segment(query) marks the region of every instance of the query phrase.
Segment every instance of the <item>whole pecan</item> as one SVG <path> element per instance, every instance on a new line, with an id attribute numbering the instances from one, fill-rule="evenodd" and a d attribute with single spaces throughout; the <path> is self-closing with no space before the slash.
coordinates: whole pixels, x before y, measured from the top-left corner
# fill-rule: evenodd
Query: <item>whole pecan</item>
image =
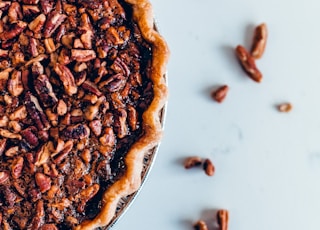
<path id="1" fill-rule="evenodd" d="M 21 95 L 24 89 L 23 86 L 21 76 L 21 71 L 18 71 L 14 70 L 11 75 L 11 77 L 8 81 L 8 85 L 7 86 L 8 90 L 12 96 L 17 96 Z"/>
<path id="2" fill-rule="evenodd" d="M 111 93 L 116 92 L 120 90 L 125 86 L 126 82 L 126 78 L 120 73 L 109 77 L 107 80 L 100 83 L 99 86 L 100 89 L 105 89 L 109 92 Z"/>
<path id="3" fill-rule="evenodd" d="M 277 106 L 279 111 L 280 112 L 285 113 L 289 113 L 292 109 L 293 107 L 291 103 L 284 103 L 280 104 Z"/>
<path id="4" fill-rule="evenodd" d="M 194 229 L 197 230 L 208 230 L 207 224 L 202 220 L 197 221 L 194 225 Z"/>
<path id="5" fill-rule="evenodd" d="M 249 77 L 253 80 L 257 82 L 261 82 L 263 77 L 261 72 L 260 72 L 256 66 L 255 60 L 254 59 L 243 46 L 239 45 L 236 48 L 236 54 L 242 67 Z"/>
<path id="6" fill-rule="evenodd" d="M 79 62 L 86 62 L 92 60 L 96 58 L 96 54 L 95 51 L 91 50 L 84 50 L 76 49 L 72 49 L 71 52 L 71 56 L 72 60 L 75 60 Z"/>
<path id="7" fill-rule="evenodd" d="M 184 167 L 187 169 L 188 169 L 198 166 L 202 165 L 203 161 L 202 158 L 195 156 L 193 157 L 189 157 L 185 159 L 184 163 Z"/>
<path id="8" fill-rule="evenodd" d="M 43 14 L 41 14 L 37 16 L 33 21 L 28 24 L 29 29 L 35 33 L 41 32 L 40 31 L 42 28 L 46 20 L 46 16 Z"/>
<path id="9" fill-rule="evenodd" d="M 49 15 L 47 20 L 46 21 L 44 29 L 44 36 L 47 38 L 51 37 L 51 36 L 55 31 L 62 23 L 67 17 L 67 16 L 56 11 L 52 11 Z"/>
<path id="10" fill-rule="evenodd" d="M 56 105 L 58 101 L 58 100 L 54 92 L 53 91 L 52 86 L 47 76 L 43 74 L 40 74 L 34 81 L 34 87 L 41 100 L 41 101 L 45 108 L 46 107 L 52 107 Z"/>
<path id="11" fill-rule="evenodd" d="M 203 164 L 203 169 L 204 169 L 206 174 L 209 176 L 213 176 L 213 175 L 215 171 L 214 165 L 213 164 L 210 159 L 205 159 L 204 163 Z"/>
<path id="12" fill-rule="evenodd" d="M 63 83 L 65 90 L 67 93 L 67 94 L 71 96 L 71 95 L 76 94 L 78 89 L 75 83 L 75 80 L 73 75 L 69 68 L 64 65 L 62 65 L 58 63 L 56 63 L 56 65 L 54 67 L 54 71 L 58 74 L 60 78 Z"/>
<path id="13" fill-rule="evenodd" d="M 251 55 L 256 59 L 257 59 L 261 58 L 264 53 L 267 41 L 268 32 L 267 29 L 267 25 L 264 23 L 261 24 L 255 28 L 252 47 L 251 51 Z"/>
<path id="14" fill-rule="evenodd" d="M 220 87 L 219 88 L 212 92 L 212 98 L 216 101 L 220 103 L 222 103 L 225 98 L 226 98 L 229 88 L 227 85 L 224 85 Z"/>
<path id="15" fill-rule="evenodd" d="M 220 209 L 222 210 L 218 210 L 217 215 L 217 219 L 219 226 L 219 230 L 228 230 L 229 213 L 228 210 L 226 210 Z"/>
<path id="16" fill-rule="evenodd" d="M 18 21 L 11 24 L 9 29 L 7 30 L 6 30 L 0 34 L 0 40 L 5 41 L 12 39 L 16 37 L 21 34 L 26 27 L 27 25 L 28 24 L 22 21 Z"/>

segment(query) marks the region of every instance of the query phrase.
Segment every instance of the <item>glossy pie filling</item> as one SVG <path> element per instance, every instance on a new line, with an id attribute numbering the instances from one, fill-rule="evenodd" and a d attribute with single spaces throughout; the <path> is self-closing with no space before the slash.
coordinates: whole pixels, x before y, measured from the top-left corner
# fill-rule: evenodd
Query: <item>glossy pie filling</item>
<path id="1" fill-rule="evenodd" d="M 153 98 L 153 84 L 149 78 L 151 61 L 151 46 L 143 40 L 138 27 L 132 20 L 132 13 L 129 5 L 120 0 L 93 1 L 89 0 L 63 0 L 59 1 L 47 0 L 0 1 L 0 155 L 0 229 L 41 229 L 45 230 L 60 229 L 71 229 L 87 219 L 92 219 L 100 212 L 102 195 L 106 189 L 116 181 L 125 172 L 126 168 L 123 160 L 130 146 L 143 135 L 142 122 L 142 114 L 149 106 Z"/>

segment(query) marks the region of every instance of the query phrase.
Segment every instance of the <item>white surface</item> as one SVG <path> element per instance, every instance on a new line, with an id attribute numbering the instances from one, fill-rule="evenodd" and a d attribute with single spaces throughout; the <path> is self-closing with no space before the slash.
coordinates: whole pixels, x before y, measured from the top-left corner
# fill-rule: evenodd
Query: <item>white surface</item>
<path id="1" fill-rule="evenodd" d="M 203 217 L 211 219 L 215 208 L 225 208 L 230 210 L 230 230 L 320 230 L 320 224 L 320 83 L 320 2 L 316 0 L 230 0 L 226 1 L 208 0 L 152 0 L 156 17 L 162 34 L 167 40 L 171 50 L 171 59 L 168 67 L 170 88 L 169 104 L 164 138 L 156 162 L 141 192 L 131 207 L 114 228 L 118 230 L 138 229 L 167 230 L 191 230 L 193 222 Z M 269 38 L 265 55 L 257 63 L 264 75 L 263 83 L 258 84 L 247 78 L 234 57 L 233 49 L 238 43 L 250 48 L 253 26 L 265 21 L 269 28 Z M 216 174 L 212 177 L 208 177 L 200 170 L 185 171 L 181 163 L 184 158 L 191 155 L 197 155 L 211 158 L 216 166 Z M 230 92 L 223 104 L 218 104 L 211 100 L 209 92 L 212 87 L 221 84 L 229 84 Z M 273 106 L 284 101 L 292 102 L 294 109 L 290 114 L 280 114 Z"/>

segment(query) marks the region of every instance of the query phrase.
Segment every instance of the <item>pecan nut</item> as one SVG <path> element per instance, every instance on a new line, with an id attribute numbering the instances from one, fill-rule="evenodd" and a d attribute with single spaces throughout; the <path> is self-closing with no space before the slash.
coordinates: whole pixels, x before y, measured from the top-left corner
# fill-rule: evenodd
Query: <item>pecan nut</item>
<path id="1" fill-rule="evenodd" d="M 203 168 L 205 172 L 208 176 L 213 176 L 215 171 L 214 165 L 213 164 L 210 159 L 205 159 L 204 163 L 203 164 Z"/>
<path id="2" fill-rule="evenodd" d="M 289 113 L 293 108 L 292 104 L 290 103 L 283 103 L 277 106 L 278 107 L 278 111 L 284 113 Z"/>
<path id="3" fill-rule="evenodd" d="M 202 158 L 195 156 L 193 157 L 189 157 L 185 159 L 184 163 L 184 167 L 187 169 L 188 169 L 198 166 L 202 165 L 203 161 Z"/>
<path id="4" fill-rule="evenodd" d="M 241 65 L 244 70 L 251 79 L 257 82 L 261 82 L 263 77 L 261 72 L 259 70 L 256 65 L 255 60 L 248 52 L 243 46 L 239 45 L 236 48 L 236 54 Z"/>
<path id="5" fill-rule="evenodd" d="M 36 173 L 35 178 L 36 183 L 38 186 L 41 192 L 41 193 L 45 193 L 46 191 L 50 190 L 51 186 L 51 181 L 50 177 L 47 176 L 42 173 Z"/>
<path id="6" fill-rule="evenodd" d="M 228 230 L 229 213 L 228 210 L 226 210 L 220 209 L 222 210 L 218 210 L 217 215 L 217 219 L 219 227 L 219 230 Z"/>
<path id="7" fill-rule="evenodd" d="M 220 87 L 219 88 L 212 92 L 212 98 L 219 103 L 222 103 L 226 97 L 229 90 L 229 87 L 226 85 L 224 85 Z"/>
<path id="8" fill-rule="evenodd" d="M 67 94 L 71 96 L 71 95 L 76 94 L 78 89 L 75 83 L 75 80 L 73 75 L 69 68 L 64 65 L 62 65 L 58 63 L 57 62 L 54 68 L 54 71 L 58 74 L 60 78 L 63 83 L 65 90 L 67 93 Z"/>
<path id="9" fill-rule="evenodd" d="M 202 220 L 197 221 L 194 225 L 194 229 L 197 230 L 208 230 L 207 224 Z"/>
<path id="10" fill-rule="evenodd" d="M 267 29 L 267 25 L 264 23 L 261 24 L 255 28 L 252 47 L 251 52 L 252 58 L 253 56 L 256 60 L 257 59 L 261 58 L 264 53 L 267 41 L 268 32 Z"/>

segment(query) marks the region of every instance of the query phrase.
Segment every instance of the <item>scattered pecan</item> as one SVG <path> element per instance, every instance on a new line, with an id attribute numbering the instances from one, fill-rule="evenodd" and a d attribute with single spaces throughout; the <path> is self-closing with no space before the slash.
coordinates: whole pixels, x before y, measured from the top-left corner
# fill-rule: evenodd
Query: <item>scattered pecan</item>
<path id="1" fill-rule="evenodd" d="M 251 79 L 257 82 L 261 82 L 263 77 L 261 72 L 260 72 L 256 66 L 255 60 L 254 59 L 243 46 L 239 45 L 236 48 L 236 54 L 241 65 L 244 70 Z"/>
<path id="2" fill-rule="evenodd" d="M 70 96 L 77 93 L 77 86 L 76 86 L 74 77 L 69 68 L 65 66 L 58 63 L 56 63 L 56 65 L 54 67 L 54 71 L 59 75 L 60 79 L 63 83 L 65 90 L 67 93 Z"/>
<path id="3" fill-rule="evenodd" d="M 219 230 L 228 230 L 229 213 L 227 210 L 226 210 L 220 209 L 222 210 L 218 210 L 217 215 L 217 219 L 219 227 Z"/>
<path id="4" fill-rule="evenodd" d="M 198 157 L 194 156 L 196 157 L 189 157 L 185 159 L 184 163 L 184 167 L 187 169 L 193 168 L 193 167 L 202 165 L 203 161 L 202 158 Z"/>
<path id="5" fill-rule="evenodd" d="M 279 112 L 286 113 L 290 112 L 293 108 L 292 104 L 290 103 L 281 103 L 283 104 L 279 104 L 277 107 Z"/>
<path id="6" fill-rule="evenodd" d="M 47 38 L 51 37 L 51 36 L 55 31 L 62 23 L 67 17 L 67 16 L 56 11 L 52 11 L 49 15 L 47 20 L 46 21 L 44 31 L 44 36 Z"/>
<path id="7" fill-rule="evenodd" d="M 220 103 L 222 103 L 226 97 L 229 89 L 230 88 L 226 85 L 224 85 L 220 87 L 219 88 L 212 92 L 212 98 L 216 101 Z"/>
<path id="8" fill-rule="evenodd" d="M 208 230 L 207 224 L 202 220 L 197 221 L 194 225 L 194 229 L 197 230 Z"/>
<path id="9" fill-rule="evenodd" d="M 204 163 L 203 164 L 203 168 L 205 172 L 208 176 L 213 176 L 213 175 L 215 171 L 214 165 L 213 164 L 210 159 L 205 159 Z"/>
<path id="10" fill-rule="evenodd" d="M 67 106 L 65 102 L 61 99 L 58 101 L 57 108 L 57 114 L 60 116 L 62 116 L 66 114 L 67 112 Z"/>
<path id="11" fill-rule="evenodd" d="M 265 23 L 263 23 L 261 24 L 255 28 L 252 47 L 251 52 L 252 57 L 256 59 L 257 59 L 261 58 L 264 53 L 267 41 L 268 31 L 267 32 L 267 27 Z"/>
<path id="12" fill-rule="evenodd" d="M 45 193 L 47 191 L 51 188 L 51 179 L 47 176 L 42 173 L 36 173 L 35 178 L 36 183 L 38 186 L 41 192 L 41 193 Z"/>

